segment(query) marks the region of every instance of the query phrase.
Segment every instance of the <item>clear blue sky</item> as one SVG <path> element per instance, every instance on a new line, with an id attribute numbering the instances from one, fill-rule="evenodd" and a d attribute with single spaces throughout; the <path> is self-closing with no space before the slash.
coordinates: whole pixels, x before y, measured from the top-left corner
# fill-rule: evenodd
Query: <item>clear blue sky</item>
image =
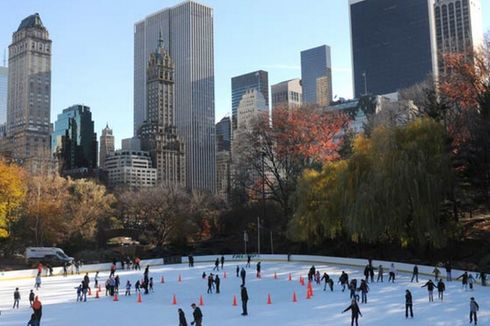
<path id="1" fill-rule="evenodd" d="M 114 130 L 118 148 L 120 139 L 132 136 L 133 102 L 133 24 L 152 12 L 177 4 L 178 0 L 0 0 L 0 49 L 6 49 L 10 43 L 12 35 L 23 18 L 38 11 L 53 40 L 52 75 L 52 94 L 51 121 L 55 120 L 58 113 L 72 104 L 83 104 L 91 106 L 98 136 L 107 121 Z M 352 94 L 350 36 L 347 0 L 206 0 L 201 2 L 214 8 L 215 56 L 215 77 L 216 121 L 220 119 L 231 111 L 231 77 L 252 71 L 262 69 L 269 72 L 269 83 L 273 84 L 288 79 L 300 77 L 300 51 L 323 44 L 331 45 L 332 52 L 333 78 L 334 95 L 350 98 Z M 484 31 L 490 30 L 490 0 L 482 0 Z"/>

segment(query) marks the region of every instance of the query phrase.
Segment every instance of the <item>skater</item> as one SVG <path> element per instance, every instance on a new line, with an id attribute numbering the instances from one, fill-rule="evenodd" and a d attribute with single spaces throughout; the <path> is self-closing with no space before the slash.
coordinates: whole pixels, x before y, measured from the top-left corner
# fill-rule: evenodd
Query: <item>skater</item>
<path id="1" fill-rule="evenodd" d="M 194 302 L 191 306 L 193 309 L 193 316 L 194 320 L 191 323 L 191 325 L 202 326 L 202 321 L 203 315 L 199 307 L 198 308 Z"/>
<path id="2" fill-rule="evenodd" d="M 184 311 L 180 308 L 178 309 L 179 319 L 179 326 L 188 326 Z M 188 267 L 192 267 L 191 265 Z"/>
<path id="3" fill-rule="evenodd" d="M 343 271 L 342 270 L 341 276 L 339 278 L 339 283 L 341 284 L 342 288 L 342 292 L 344 292 L 346 287 L 349 283 L 348 274 Z"/>
<path id="4" fill-rule="evenodd" d="M 418 282 L 418 276 L 419 274 L 418 267 L 416 264 L 413 268 L 413 274 L 412 272 L 411 282 L 415 281 L 414 280 L 415 278 L 417 284 Z"/>
<path id="5" fill-rule="evenodd" d="M 246 272 L 244 268 L 242 267 L 240 274 L 242 281 L 242 285 L 245 286 L 245 284 Z"/>
<path id="6" fill-rule="evenodd" d="M 206 279 L 206 274 L 204 271 L 202 274 L 202 279 Z"/>
<path id="7" fill-rule="evenodd" d="M 80 302 L 82 301 L 82 289 L 83 287 L 81 282 L 76 288 L 75 286 L 77 296 L 77 300 L 75 301 Z"/>
<path id="8" fill-rule="evenodd" d="M 390 282 L 391 279 L 392 283 L 394 283 L 396 274 L 396 269 L 394 265 L 394 263 L 391 263 L 389 274 L 389 278 L 388 282 Z"/>
<path id="9" fill-rule="evenodd" d="M 251 256 L 249 255 L 247 255 L 247 262 L 246 267 L 249 268 L 250 268 L 251 258 Z"/>
<path id="10" fill-rule="evenodd" d="M 256 272 L 257 274 L 256 273 L 257 278 L 261 278 L 261 262 L 259 261 L 256 266 Z"/>
<path id="11" fill-rule="evenodd" d="M 37 268 L 37 273 L 39 276 L 42 272 L 43 268 L 43 264 L 40 262 L 39 261 Z"/>
<path id="12" fill-rule="evenodd" d="M 369 265 L 366 265 L 364 271 L 365 281 L 368 281 L 369 279 Z"/>
<path id="13" fill-rule="evenodd" d="M 468 283 L 470 291 L 473 291 L 473 288 L 475 280 L 472 274 L 469 274 L 468 279 Z"/>
<path id="14" fill-rule="evenodd" d="M 245 286 L 243 284 L 241 287 L 241 292 L 242 310 L 242 316 L 244 316 L 248 315 L 247 307 L 248 299 L 249 299 L 247 290 Z"/>
<path id="15" fill-rule="evenodd" d="M 90 280 L 88 274 L 89 273 L 86 273 L 83 279 L 84 281 L 87 285 L 88 288 L 89 286 Z"/>
<path id="16" fill-rule="evenodd" d="M 141 293 L 140 286 L 141 285 L 140 280 L 137 280 L 135 284 L 135 292 Z"/>
<path id="17" fill-rule="evenodd" d="M 317 285 L 320 285 L 321 281 L 320 271 L 317 270 L 316 274 L 315 275 L 315 281 Z"/>
<path id="18" fill-rule="evenodd" d="M 120 279 L 118 275 L 116 275 L 115 279 L 114 277 L 113 294 L 114 292 L 116 293 L 120 293 L 118 292 L 120 283 Z"/>
<path id="19" fill-rule="evenodd" d="M 236 277 L 238 278 L 239 277 L 240 269 L 238 265 L 237 264 L 236 271 Z"/>
<path id="20" fill-rule="evenodd" d="M 360 315 L 362 318 L 362 313 L 361 313 L 358 305 L 355 299 L 352 299 L 351 304 L 350 306 L 345 309 L 345 310 L 341 312 L 344 313 L 349 310 L 351 310 L 351 326 L 354 326 L 354 322 L 356 326 L 358 326 L 358 319 Z"/>
<path id="21" fill-rule="evenodd" d="M 126 288 L 125 295 L 126 296 L 131 296 L 131 282 L 128 280 L 125 287 Z"/>
<path id="22" fill-rule="evenodd" d="M 209 293 L 213 293 L 212 289 L 214 280 L 212 272 L 208 277 L 208 287 L 207 291 L 208 295 Z"/>
<path id="23" fill-rule="evenodd" d="M 81 284 L 82 286 L 82 293 L 83 301 L 86 302 L 87 300 L 88 284 L 85 280 L 84 281 L 83 280 Z"/>
<path id="24" fill-rule="evenodd" d="M 221 257 L 220 263 L 221 261 L 221 269 L 223 270 L 224 269 L 224 265 L 225 259 L 223 255 Z"/>
<path id="25" fill-rule="evenodd" d="M 41 275 L 42 274 L 38 273 L 35 279 L 35 289 L 38 290 L 41 286 Z"/>
<path id="26" fill-rule="evenodd" d="M 460 279 L 462 280 L 462 287 L 466 290 L 467 290 L 468 278 L 468 274 L 465 270 L 465 272 L 457 278 L 457 280 Z"/>
<path id="27" fill-rule="evenodd" d="M 451 273 L 452 271 L 452 267 L 450 261 L 447 261 L 445 265 L 447 280 L 448 281 L 452 281 L 452 277 Z"/>
<path id="28" fill-rule="evenodd" d="M 482 286 L 486 286 L 486 273 L 482 271 L 480 273 L 481 284 Z"/>
<path id="29" fill-rule="evenodd" d="M 327 285 L 330 279 L 329 275 L 325 272 L 324 273 L 321 279 L 322 282 L 324 279 L 324 287 L 323 291 L 326 291 Z"/>
<path id="30" fill-rule="evenodd" d="M 75 261 L 74 264 L 74 265 L 76 272 L 75 272 L 78 276 L 79 272 L 79 266 L 80 268 L 79 263 L 79 261 Z"/>
<path id="31" fill-rule="evenodd" d="M 147 265 L 144 272 L 144 278 L 143 276 L 144 282 L 144 290 L 145 288 L 144 294 L 148 294 L 149 292 L 149 265 Z"/>
<path id="32" fill-rule="evenodd" d="M 219 271 L 219 265 L 220 263 L 219 258 L 216 258 L 215 263 L 215 268 L 214 266 L 213 271 Z"/>
<path id="33" fill-rule="evenodd" d="M 445 285 L 442 279 L 443 278 L 440 278 L 437 284 L 438 294 L 438 299 L 442 301 L 443 301 L 443 294 L 445 290 Z"/>
<path id="34" fill-rule="evenodd" d="M 220 279 L 218 275 L 216 275 L 214 281 L 216 290 L 216 294 L 219 294 L 220 292 Z"/>
<path id="35" fill-rule="evenodd" d="M 433 271 L 435 277 L 435 281 L 437 282 L 439 278 L 440 272 L 440 271 L 436 265 Z"/>
<path id="36" fill-rule="evenodd" d="M 192 254 L 190 254 L 188 258 L 189 267 L 194 267 L 194 258 Z M 182 312 L 182 313 L 184 312 L 180 309 Z M 184 318 L 185 320 L 185 315 Z"/>
<path id="37" fill-rule="evenodd" d="M 153 277 L 150 277 L 149 284 L 149 291 L 153 293 L 154 292 L 153 285 Z"/>
<path id="38" fill-rule="evenodd" d="M 31 308 L 33 303 L 34 302 L 35 296 L 35 295 L 32 289 L 31 288 L 29 295 L 29 301 Z"/>
<path id="39" fill-rule="evenodd" d="M 110 278 L 106 280 L 105 285 L 105 296 L 107 296 L 110 292 Z"/>
<path id="40" fill-rule="evenodd" d="M 110 273 L 109 277 L 113 277 L 115 274 L 116 269 L 116 265 L 115 262 L 113 262 L 110 269 Z"/>
<path id="41" fill-rule="evenodd" d="M 411 292 L 407 289 L 406 291 L 405 298 L 405 315 L 407 319 L 410 311 L 410 317 L 413 318 L 413 305 L 412 296 Z"/>
<path id="42" fill-rule="evenodd" d="M 39 324 L 34 313 L 33 314 L 32 313 L 29 322 L 28 320 L 27 326 L 38 326 Z"/>
<path id="43" fill-rule="evenodd" d="M 361 280 L 361 283 L 359 289 L 361 292 L 361 303 L 367 303 L 367 294 L 369 291 L 369 287 L 366 281 L 365 280 Z"/>
<path id="44" fill-rule="evenodd" d="M 134 269 L 137 270 L 141 270 L 141 266 L 140 265 L 141 259 L 138 257 L 136 257 L 134 261 Z"/>
<path id="45" fill-rule="evenodd" d="M 314 265 L 309 269 L 308 276 L 308 281 L 311 282 L 312 282 L 314 276 L 316 272 L 316 269 Z"/>
<path id="46" fill-rule="evenodd" d="M 429 298 L 429 302 L 433 302 L 433 291 L 436 286 L 435 285 L 432 280 L 429 280 L 427 283 L 422 286 L 422 288 L 427 286 Z"/>
<path id="47" fill-rule="evenodd" d="M 371 283 L 374 283 L 374 268 L 372 264 L 372 262 L 373 261 L 369 260 L 369 274 L 371 281 Z"/>
<path id="48" fill-rule="evenodd" d="M 384 270 L 382 265 L 379 265 L 378 270 L 377 282 L 379 282 L 381 279 L 381 282 L 383 282 Z"/>
<path id="49" fill-rule="evenodd" d="M 471 297 L 470 302 L 470 323 L 471 325 L 474 319 L 474 324 L 477 325 L 477 313 L 479 310 L 479 306 L 477 302 L 475 301 L 474 297 Z"/>
<path id="50" fill-rule="evenodd" d="M 40 324 L 41 319 L 42 315 L 42 305 L 40 301 L 38 296 L 36 296 L 32 306 L 33 312 L 35 316 L 37 323 L 36 325 L 39 326 Z"/>
<path id="51" fill-rule="evenodd" d="M 350 283 L 348 289 L 349 287 L 350 293 L 350 297 L 351 299 L 356 297 L 357 284 L 357 280 L 356 279 L 352 279 Z"/>
<path id="52" fill-rule="evenodd" d="M 21 298 L 19 290 L 19 288 L 17 287 L 14 292 L 14 300 L 13 309 L 16 308 L 18 309 L 19 307 L 19 302 Z"/>
<path id="53" fill-rule="evenodd" d="M 97 271 L 94 278 L 95 286 L 95 288 L 99 288 L 98 287 L 99 271 Z"/>

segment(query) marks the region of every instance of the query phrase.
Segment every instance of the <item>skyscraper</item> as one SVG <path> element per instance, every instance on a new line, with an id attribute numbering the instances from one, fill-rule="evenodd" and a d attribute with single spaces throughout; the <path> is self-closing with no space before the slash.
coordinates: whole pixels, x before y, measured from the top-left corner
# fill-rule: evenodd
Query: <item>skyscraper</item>
<path id="1" fill-rule="evenodd" d="M 319 77 L 327 77 L 327 93 L 330 94 L 329 102 L 331 102 L 332 86 L 331 56 L 330 51 L 330 47 L 326 45 L 322 45 L 311 49 L 305 50 L 301 52 L 301 77 L 303 97 L 303 103 L 308 104 L 317 104 L 317 81 Z"/>
<path id="2" fill-rule="evenodd" d="M 225 117 L 216 124 L 216 176 L 216 184 L 217 194 L 222 196 L 225 200 L 229 198 L 231 187 L 231 138 L 231 120 L 229 117 Z"/>
<path id="3" fill-rule="evenodd" d="M 238 76 L 232 78 L 231 82 L 232 86 L 232 130 L 235 130 L 237 127 L 237 116 L 238 108 L 239 104 L 242 99 L 243 95 L 250 90 L 256 90 L 260 92 L 265 100 L 267 107 L 269 106 L 269 93 L 268 76 L 268 72 L 261 70 L 253 72 Z"/>
<path id="4" fill-rule="evenodd" d="M 169 54 L 175 64 L 175 121 L 178 132 L 186 144 L 186 183 L 188 189 L 204 189 L 214 192 L 215 188 L 215 129 L 214 106 L 214 66 L 213 15 L 212 8 L 199 4 L 193 1 L 187 1 L 176 6 L 155 13 L 136 23 L 134 31 L 134 130 L 135 136 L 142 123 L 146 118 L 147 106 L 146 97 L 147 63 L 150 53 L 154 51 L 161 31 L 164 43 L 168 46 Z"/>
<path id="5" fill-rule="evenodd" d="M 271 86 L 272 109 L 283 107 L 289 110 L 302 105 L 303 98 L 302 93 L 301 79 L 293 79 L 279 83 Z"/>
<path id="6" fill-rule="evenodd" d="M 7 106 L 8 86 L 8 68 L 6 67 L 1 67 L 0 65 L 0 125 L 5 124 L 7 120 Z"/>
<path id="7" fill-rule="evenodd" d="M 66 109 L 59 114 L 55 123 L 55 128 L 52 137 L 52 143 L 51 147 L 54 155 L 57 157 L 61 175 L 78 175 L 93 171 L 97 166 L 97 137 L 94 131 L 94 124 L 89 107 L 82 105 L 74 105 Z"/>
<path id="8" fill-rule="evenodd" d="M 230 149 L 231 135 L 231 121 L 229 117 L 224 117 L 217 123 L 216 124 L 216 144 L 217 152 L 224 151 L 229 151 Z"/>
<path id="9" fill-rule="evenodd" d="M 51 41 L 47 30 L 43 25 L 40 17 L 37 13 L 24 19 L 21 23 L 17 31 L 13 33 L 12 43 L 9 47 L 8 103 L 7 108 L 7 135 L 10 141 L 12 158 L 29 166 L 32 161 L 42 160 L 49 157 L 50 149 L 50 105 L 51 83 Z M 27 167 L 32 170 L 32 166 Z"/>
<path id="10" fill-rule="evenodd" d="M 149 152 L 151 156 L 153 167 L 157 169 L 157 178 L 159 183 L 169 186 L 180 186 L 185 187 L 185 148 L 184 143 L 178 134 L 175 124 L 174 87 L 174 65 L 168 52 L 164 47 L 162 38 L 160 37 L 156 50 L 150 54 L 148 63 L 147 74 L 147 109 L 146 118 L 139 130 L 138 135 L 141 140 L 141 149 Z"/>
<path id="11" fill-rule="evenodd" d="M 108 155 L 111 155 L 115 150 L 115 142 L 113 132 L 113 130 L 109 128 L 108 124 L 106 124 L 106 126 L 102 131 L 100 138 L 99 161 L 99 166 L 101 169 L 105 169 L 105 161 Z"/>

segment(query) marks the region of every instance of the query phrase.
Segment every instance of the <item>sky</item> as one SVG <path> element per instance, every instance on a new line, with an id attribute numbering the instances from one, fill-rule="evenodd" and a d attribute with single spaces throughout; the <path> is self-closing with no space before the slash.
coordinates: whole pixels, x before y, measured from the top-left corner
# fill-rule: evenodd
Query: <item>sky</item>
<path id="1" fill-rule="evenodd" d="M 58 114 L 64 109 L 74 104 L 90 105 L 98 137 L 106 123 L 113 129 L 116 139 L 116 147 L 120 147 L 120 139 L 133 136 L 133 24 L 154 12 L 181 2 L 174 0 L 0 0 L 0 49 L 6 49 L 11 42 L 12 34 L 18 27 L 22 19 L 38 11 L 52 38 L 52 69 L 51 122 L 55 121 Z M 352 98 L 352 73 L 348 0 L 205 0 L 200 2 L 214 8 L 215 98 L 215 109 L 216 121 L 227 115 L 231 115 L 231 77 L 262 69 L 269 72 L 269 85 L 301 76 L 300 65 L 300 51 L 325 44 L 332 46 L 333 96 Z M 490 30 L 490 0 L 481 0 L 484 31 Z"/>

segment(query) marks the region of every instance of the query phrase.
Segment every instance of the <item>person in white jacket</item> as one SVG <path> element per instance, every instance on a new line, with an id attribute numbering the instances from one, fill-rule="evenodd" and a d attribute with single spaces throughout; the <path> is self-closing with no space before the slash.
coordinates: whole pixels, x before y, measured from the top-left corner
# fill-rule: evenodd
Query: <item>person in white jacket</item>
<path id="1" fill-rule="evenodd" d="M 391 263 L 390 269 L 389 272 L 389 278 L 388 282 L 390 282 L 390 280 L 393 284 L 394 283 L 396 274 L 397 273 L 396 269 L 394 265 L 394 263 Z"/>

